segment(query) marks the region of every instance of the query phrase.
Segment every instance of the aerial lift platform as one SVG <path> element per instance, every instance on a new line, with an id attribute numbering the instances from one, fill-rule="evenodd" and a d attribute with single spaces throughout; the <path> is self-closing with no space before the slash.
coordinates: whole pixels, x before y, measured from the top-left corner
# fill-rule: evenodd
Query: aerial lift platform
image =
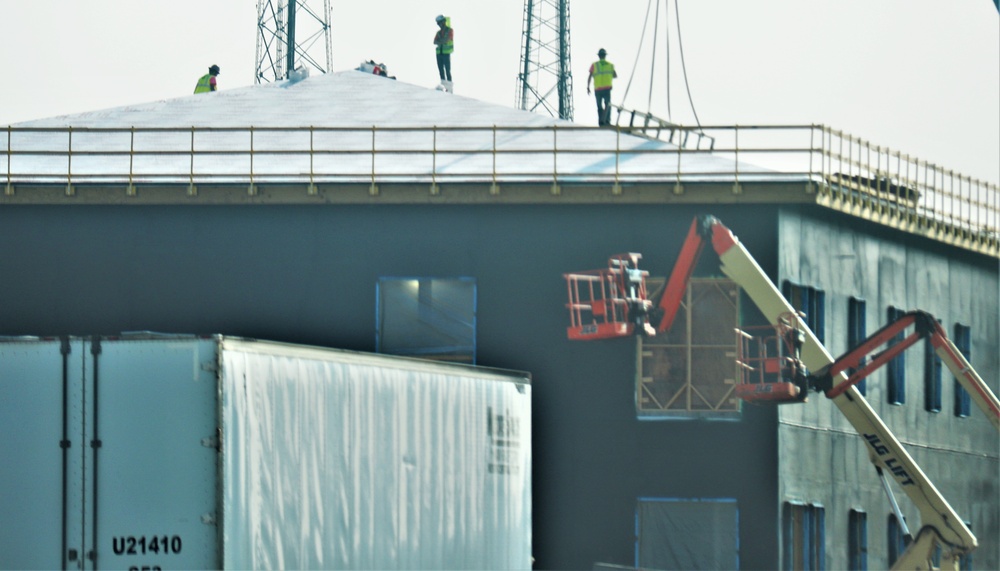
<path id="1" fill-rule="evenodd" d="M 693 221 L 667 284 L 658 299 L 649 299 L 645 281 L 649 273 L 637 267 L 642 254 L 631 253 L 612 256 L 606 269 L 564 274 L 568 286 L 570 322 L 566 335 L 572 340 L 596 340 L 637 335 L 651 336 L 668 331 L 673 323 L 694 268 L 707 243 L 718 255 L 721 271 L 743 289 L 771 325 L 768 333 L 755 341 L 756 353 L 745 350 L 753 336 L 739 330 L 741 352 L 737 358 L 743 371 L 735 393 L 746 402 L 782 404 L 803 403 L 810 391 L 820 391 L 830 398 L 862 438 L 906 537 L 910 535 L 884 475 L 888 472 L 920 512 L 922 526 L 892 569 L 932 569 L 936 548 L 941 547 L 940 568 L 958 569 L 959 560 L 978 546 L 976 538 L 858 390 L 856 384 L 924 337 L 996 429 L 1000 431 L 1000 402 L 930 314 L 918 311 L 905 314 L 835 360 L 731 231 L 711 215 Z M 868 359 L 868 355 L 912 327 L 914 332 Z"/>

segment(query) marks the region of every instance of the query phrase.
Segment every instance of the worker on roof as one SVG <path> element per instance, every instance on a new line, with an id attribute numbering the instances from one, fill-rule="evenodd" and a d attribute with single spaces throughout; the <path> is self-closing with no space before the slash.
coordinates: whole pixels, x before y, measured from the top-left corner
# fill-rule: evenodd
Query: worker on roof
<path id="1" fill-rule="evenodd" d="M 605 59 L 607 52 L 603 47 L 598 52 L 599 60 L 591 65 L 587 81 L 587 93 L 591 94 L 591 80 L 593 80 L 598 114 L 599 126 L 610 126 L 610 98 L 613 79 L 617 77 L 614 65 Z"/>
<path id="2" fill-rule="evenodd" d="M 194 92 L 195 94 L 211 92 L 217 91 L 217 83 L 216 76 L 220 74 L 220 69 L 218 65 L 213 65 L 209 67 L 209 73 L 203 76 L 199 79 Z"/>
<path id="3" fill-rule="evenodd" d="M 438 15 L 436 19 L 439 29 L 436 33 L 434 39 L 434 43 L 436 47 L 436 56 L 438 69 L 441 82 L 439 89 L 449 92 L 453 92 L 453 88 L 450 57 L 454 50 L 454 35 L 453 30 L 450 26 L 450 19 L 442 15 Z"/>

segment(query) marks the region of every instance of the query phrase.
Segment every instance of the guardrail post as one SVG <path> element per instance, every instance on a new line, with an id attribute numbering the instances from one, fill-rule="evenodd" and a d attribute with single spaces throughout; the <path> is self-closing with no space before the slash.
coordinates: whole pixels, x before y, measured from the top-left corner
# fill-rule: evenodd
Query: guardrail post
<path id="1" fill-rule="evenodd" d="M 557 160 L 558 153 L 557 140 L 557 131 L 558 125 L 554 123 L 553 128 L 553 182 L 551 188 L 551 195 L 558 195 L 561 193 L 561 189 L 559 188 L 557 175 L 558 171 Z"/>
<path id="2" fill-rule="evenodd" d="M 620 139 L 621 129 L 616 127 L 616 139 L 615 162 L 615 172 L 614 181 L 612 189 L 612 194 L 617 195 L 623 194 L 619 176 L 620 174 Z"/>
<path id="3" fill-rule="evenodd" d="M 309 176 L 309 183 L 307 189 L 307 195 L 316 195 L 318 191 L 314 181 L 314 126 L 309 126 L 309 157 L 310 161 Z"/>
<path id="4" fill-rule="evenodd" d="M 67 184 L 65 190 L 66 196 L 72 196 L 75 194 L 75 190 L 72 185 L 71 175 L 72 153 L 72 125 L 68 129 L 68 141 L 67 158 L 68 162 L 67 167 Z"/>
<path id="5" fill-rule="evenodd" d="M 809 179 L 806 185 L 805 193 L 810 194 L 814 194 L 816 191 L 816 186 L 813 180 L 815 176 L 813 164 L 815 149 L 816 148 L 815 143 L 816 125 L 811 123 L 809 132 L 810 136 L 809 148 L 808 173 L 807 178 Z"/>
<path id="6" fill-rule="evenodd" d="M 432 180 L 430 188 L 430 195 L 439 195 L 440 190 L 436 182 L 436 132 L 437 134 L 436 125 L 432 125 L 432 171 L 431 176 Z"/>
<path id="7" fill-rule="evenodd" d="M 497 195 L 501 192 L 497 182 L 497 174 L 496 165 L 497 155 L 496 136 L 497 128 L 495 123 L 492 127 L 492 180 L 490 190 L 490 195 Z"/>
<path id="8" fill-rule="evenodd" d="M 10 196 L 14 194 L 14 188 L 11 179 L 11 167 L 12 151 L 11 147 L 12 137 L 12 127 L 8 124 L 7 131 L 7 178 L 5 188 L 5 195 Z"/>
<path id="9" fill-rule="evenodd" d="M 375 181 L 375 167 L 376 151 L 375 144 L 376 126 L 372 125 L 371 129 L 372 137 L 372 150 L 371 163 L 371 182 L 369 192 L 371 196 L 376 196 L 380 193 Z"/>
<path id="10" fill-rule="evenodd" d="M 133 182 L 134 166 L 134 139 L 135 129 L 133 125 L 130 129 L 130 140 L 129 163 L 129 175 L 128 184 L 126 190 L 126 196 L 136 196 L 136 189 Z"/>
<path id="11" fill-rule="evenodd" d="M 197 196 L 197 188 L 194 182 L 194 162 L 195 150 L 194 146 L 195 130 L 195 126 L 191 126 L 190 151 L 189 181 L 187 193 L 190 196 Z"/>
<path id="12" fill-rule="evenodd" d="M 680 195 L 684 193 L 684 188 L 681 182 L 681 168 L 682 144 L 676 144 L 677 154 L 677 161 L 675 179 L 675 184 L 673 188 L 673 193 L 676 195 Z"/>
<path id="13" fill-rule="evenodd" d="M 739 131 L 739 127 L 737 123 L 734 127 L 734 184 L 732 190 L 732 194 L 742 194 L 742 189 L 739 180 L 739 143 L 738 139 Z"/>
<path id="14" fill-rule="evenodd" d="M 259 193 L 254 181 L 254 160 L 255 156 L 254 141 L 254 127 L 251 125 L 249 129 L 250 139 L 250 164 L 249 173 L 250 181 L 248 189 L 248 196 L 254 196 Z"/>

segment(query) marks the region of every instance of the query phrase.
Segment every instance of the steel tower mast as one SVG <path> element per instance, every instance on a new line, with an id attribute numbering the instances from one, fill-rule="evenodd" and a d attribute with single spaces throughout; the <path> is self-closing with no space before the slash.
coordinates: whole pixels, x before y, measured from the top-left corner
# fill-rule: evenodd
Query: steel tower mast
<path id="1" fill-rule="evenodd" d="M 258 0 L 257 6 L 256 83 L 287 79 L 297 67 L 308 67 L 325 74 L 332 71 L 331 7 L 330 0 Z"/>
<path id="2" fill-rule="evenodd" d="M 569 0 L 525 0 L 520 72 L 518 76 L 518 88 L 516 94 L 516 106 L 521 109 L 532 111 L 543 109 L 550 115 L 569 120 L 573 119 L 572 73 L 570 51 Z"/>

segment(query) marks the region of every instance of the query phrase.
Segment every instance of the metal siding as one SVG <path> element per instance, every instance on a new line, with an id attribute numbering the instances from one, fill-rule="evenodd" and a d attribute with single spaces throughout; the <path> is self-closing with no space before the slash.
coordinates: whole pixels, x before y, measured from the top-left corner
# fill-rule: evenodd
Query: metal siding
<path id="1" fill-rule="evenodd" d="M 974 341 L 996 347 L 1000 301 L 996 263 L 977 256 L 955 256 L 954 251 L 841 216 L 819 216 L 810 210 L 785 208 L 780 219 L 780 277 L 801 283 L 805 276 L 827 275 L 830 282 L 814 284 L 828 294 L 828 331 L 846 329 L 846 297 L 857 296 L 867 300 L 869 334 L 886 323 L 886 307 L 929 310 L 947 326 L 964 318 L 972 321 Z M 918 345 L 906 352 L 907 403 L 901 406 L 887 405 L 885 368 L 868 378 L 868 401 L 902 441 L 924 471 L 961 516 L 969 520 L 981 546 L 972 554 L 977 567 L 996 568 L 1000 557 L 1000 494 L 997 433 L 977 408 L 969 419 L 956 419 L 950 412 L 950 391 L 945 391 L 944 410 L 936 415 L 923 408 L 923 350 Z M 781 408 L 779 430 L 780 498 L 825 504 L 829 530 L 847 529 L 850 509 L 864 509 L 873 523 L 869 554 L 869 568 L 889 565 L 884 526 L 890 510 L 864 446 L 855 432 L 821 394 L 813 394 L 805 405 Z M 996 392 L 1000 374 L 995 350 L 977 360 L 974 348 L 974 367 Z M 827 549 L 829 568 L 847 568 L 846 549 Z M 900 503 L 913 529 L 920 518 L 905 498 Z M 835 355 L 844 352 L 837 332 L 827 345 Z M 816 268 L 825 263 L 832 271 Z"/>

